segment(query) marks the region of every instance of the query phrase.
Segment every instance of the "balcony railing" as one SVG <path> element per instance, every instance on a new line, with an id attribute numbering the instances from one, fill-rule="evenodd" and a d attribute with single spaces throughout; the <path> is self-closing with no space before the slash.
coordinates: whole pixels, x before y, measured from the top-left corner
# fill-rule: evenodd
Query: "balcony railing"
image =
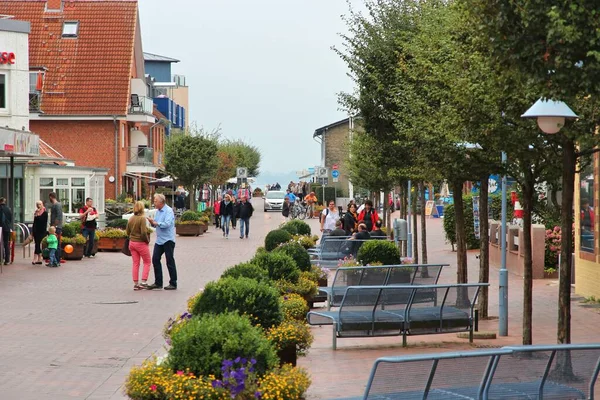
<path id="1" fill-rule="evenodd" d="M 127 163 L 135 165 L 154 165 L 154 149 L 147 147 L 129 147 L 128 150 Z"/>
<path id="2" fill-rule="evenodd" d="M 152 99 L 148 97 L 144 96 L 140 96 L 136 94 L 132 94 L 130 101 L 129 114 L 143 114 L 152 115 L 153 113 L 154 103 Z"/>
<path id="3" fill-rule="evenodd" d="M 39 92 L 30 92 L 29 95 L 29 111 L 32 112 L 40 112 L 41 110 L 41 100 L 42 94 Z"/>

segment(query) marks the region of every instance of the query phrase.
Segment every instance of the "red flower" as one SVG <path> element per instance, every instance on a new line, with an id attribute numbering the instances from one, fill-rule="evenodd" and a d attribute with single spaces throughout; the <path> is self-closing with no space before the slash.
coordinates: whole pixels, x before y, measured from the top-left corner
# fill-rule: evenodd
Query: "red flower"
<path id="1" fill-rule="evenodd" d="M 154 384 L 150 386 L 150 390 L 152 391 L 156 391 L 157 389 L 157 385 L 154 385 Z"/>
<path id="2" fill-rule="evenodd" d="M 182 376 L 184 375 L 184 371 L 179 370 L 178 372 L 177 370 L 177 375 Z"/>

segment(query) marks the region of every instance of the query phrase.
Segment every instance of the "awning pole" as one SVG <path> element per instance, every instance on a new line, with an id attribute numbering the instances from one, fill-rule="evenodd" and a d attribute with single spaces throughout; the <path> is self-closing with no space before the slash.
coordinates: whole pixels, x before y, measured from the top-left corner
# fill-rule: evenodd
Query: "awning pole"
<path id="1" fill-rule="evenodd" d="M 14 221 L 14 188 L 14 156 L 10 156 L 10 165 L 9 186 L 8 201 L 8 205 L 10 209 L 13 213 L 13 223 Z"/>

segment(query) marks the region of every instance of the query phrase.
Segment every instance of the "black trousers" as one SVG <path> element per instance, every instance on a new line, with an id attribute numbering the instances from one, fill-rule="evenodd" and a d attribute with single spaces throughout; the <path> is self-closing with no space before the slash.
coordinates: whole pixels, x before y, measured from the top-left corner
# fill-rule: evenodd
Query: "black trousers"
<path id="1" fill-rule="evenodd" d="M 3 231 L 2 233 L 2 237 L 4 256 L 4 261 L 6 264 L 10 263 L 11 254 L 10 251 L 9 243 L 10 235 L 10 231 Z"/>
<path id="2" fill-rule="evenodd" d="M 175 241 L 168 241 L 161 245 L 155 244 L 153 252 L 152 260 L 155 278 L 155 285 L 163 287 L 163 277 L 161 259 L 162 255 L 165 254 L 166 262 L 170 280 L 169 279 L 169 284 L 177 288 L 177 274 L 174 256 Z"/>

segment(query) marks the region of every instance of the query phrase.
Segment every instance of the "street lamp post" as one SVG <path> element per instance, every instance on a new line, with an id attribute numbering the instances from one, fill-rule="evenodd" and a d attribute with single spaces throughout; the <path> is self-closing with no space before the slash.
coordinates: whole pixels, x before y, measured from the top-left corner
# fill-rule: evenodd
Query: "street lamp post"
<path id="1" fill-rule="evenodd" d="M 561 215 L 561 264 L 559 268 L 559 296 L 557 340 L 561 343 L 570 343 L 571 274 L 572 234 L 572 223 L 573 219 L 572 212 L 576 161 L 575 152 L 575 144 L 573 140 L 565 137 L 562 144 L 563 164 Z M 565 123 L 565 119 L 575 119 L 579 117 L 563 102 L 544 99 L 540 99 L 523 114 L 521 118 L 536 118 L 539 127 L 545 134 L 553 134 L 558 133 Z"/>
<path id="2" fill-rule="evenodd" d="M 502 193 L 501 216 L 501 232 L 500 236 L 501 244 L 501 268 L 499 272 L 499 336 L 508 336 L 508 274 L 506 262 L 506 242 L 507 220 L 507 179 L 506 175 L 503 175 L 502 180 Z M 506 164 L 507 160 L 507 156 L 505 152 L 502 152 L 502 165 Z"/>

